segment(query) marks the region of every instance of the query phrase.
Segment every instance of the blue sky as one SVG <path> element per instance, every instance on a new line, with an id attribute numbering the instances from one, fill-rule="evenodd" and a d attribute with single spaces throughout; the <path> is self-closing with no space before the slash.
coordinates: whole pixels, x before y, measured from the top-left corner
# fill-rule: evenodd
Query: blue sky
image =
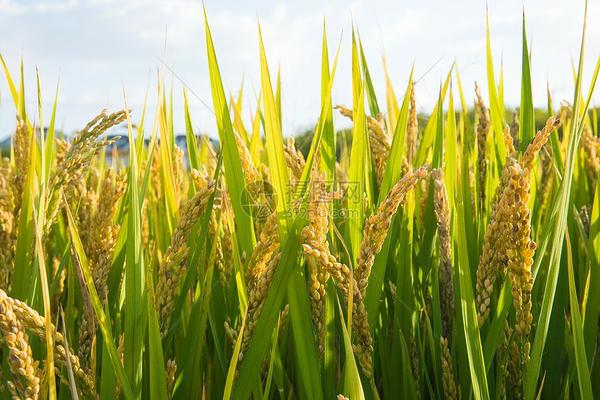
<path id="1" fill-rule="evenodd" d="M 319 109 L 320 49 L 323 19 L 326 19 L 331 53 L 343 32 L 340 63 L 333 96 L 336 103 L 349 104 L 351 99 L 350 60 L 350 40 L 353 20 L 360 32 L 377 91 L 383 100 L 384 82 L 381 56 L 385 52 L 395 91 L 400 94 L 404 89 L 410 68 L 414 62 L 417 78 L 417 104 L 424 112 L 434 104 L 440 82 L 456 58 L 470 103 L 474 81 L 485 82 L 485 1 L 385 1 L 381 0 L 359 1 L 205 1 L 226 89 L 237 92 L 243 77 L 246 93 L 245 113 L 249 116 L 259 84 L 257 22 L 261 23 L 272 72 L 280 65 L 283 83 L 283 106 L 284 134 L 294 134 L 315 124 Z M 202 101 L 211 104 L 203 30 L 202 6 L 199 0 L 58 0 L 36 1 L 0 0 L 0 50 L 14 75 L 18 72 L 19 59 L 24 58 L 29 110 L 34 110 L 35 68 L 40 70 L 44 101 L 48 109 L 60 78 L 58 126 L 68 131 L 76 130 L 103 108 L 116 109 L 123 106 L 123 90 L 135 115 L 139 116 L 145 93 L 149 87 L 149 105 L 153 108 L 158 71 L 167 65 L 198 95 L 190 97 L 193 124 L 197 130 L 215 134 L 214 117 Z M 536 105 L 545 105 L 545 87 L 548 79 L 556 103 L 572 98 L 571 62 L 577 58 L 583 14 L 583 1 L 535 0 L 489 1 L 493 48 L 497 72 L 502 59 L 505 69 L 505 95 L 507 105 L 517 105 L 520 93 L 521 43 L 521 11 L 525 9 L 531 51 L 534 98 Z M 586 67 L 588 79 L 600 51 L 600 3 L 592 0 L 588 17 L 596 23 L 589 24 Z M 14 126 L 14 108 L 4 79 L 0 79 L 0 138 L 10 134 Z M 181 105 L 181 81 L 174 79 L 176 130 L 183 130 L 183 111 Z M 335 117 L 339 126 L 348 125 L 342 118 Z"/>

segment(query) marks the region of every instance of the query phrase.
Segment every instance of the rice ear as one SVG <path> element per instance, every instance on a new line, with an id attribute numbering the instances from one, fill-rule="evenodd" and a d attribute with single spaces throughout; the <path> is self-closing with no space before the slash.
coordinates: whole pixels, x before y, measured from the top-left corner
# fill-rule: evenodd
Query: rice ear
<path id="1" fill-rule="evenodd" d="M 478 122 L 476 130 L 477 150 L 478 195 L 480 208 L 482 211 L 485 204 L 486 195 L 485 191 L 486 185 L 487 163 L 486 156 L 486 148 L 487 136 L 491 126 L 489 109 L 486 106 L 477 83 L 475 83 L 475 91 L 476 97 L 475 108 L 476 118 Z"/>

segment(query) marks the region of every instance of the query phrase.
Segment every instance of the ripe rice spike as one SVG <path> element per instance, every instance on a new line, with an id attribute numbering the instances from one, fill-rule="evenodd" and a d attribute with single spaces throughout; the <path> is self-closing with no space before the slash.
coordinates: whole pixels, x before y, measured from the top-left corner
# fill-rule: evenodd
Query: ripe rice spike
<path id="1" fill-rule="evenodd" d="M 490 118 L 489 111 L 484 102 L 478 84 L 475 83 L 476 102 L 475 103 L 475 111 L 478 123 L 477 124 L 476 136 L 477 140 L 477 151 L 478 159 L 477 163 L 478 167 L 478 183 L 479 201 L 480 209 L 484 209 L 486 194 L 485 192 L 487 167 L 486 150 L 487 135 L 490 129 Z"/>
<path id="2" fill-rule="evenodd" d="M 17 219 L 21 205 L 21 201 L 25 184 L 27 171 L 29 170 L 29 162 L 31 140 L 30 131 L 26 123 L 18 115 L 17 120 L 17 126 L 14 138 L 14 153 L 15 161 L 13 177 L 14 215 Z"/>
<path id="3" fill-rule="evenodd" d="M 452 263 L 450 229 L 450 215 L 443 171 L 441 169 L 437 169 L 432 172 L 434 184 L 434 209 L 436 217 L 440 250 L 440 294 L 442 313 L 443 328 L 443 333 L 447 338 L 451 335 L 454 313 L 454 293 Z"/>
<path id="4" fill-rule="evenodd" d="M 180 214 L 178 223 L 173 234 L 172 240 L 158 269 L 158 280 L 156 290 L 155 305 L 159 315 L 159 319 L 161 323 L 161 334 L 166 335 L 169 326 L 174 305 L 174 298 L 179 286 L 181 278 L 185 272 L 188 253 L 189 249 L 187 243 L 189 233 L 201 216 L 212 193 L 215 187 L 214 184 L 207 184 L 205 188 L 200 189 L 191 199 L 182 201 L 180 208 Z"/>
<path id="5" fill-rule="evenodd" d="M 413 161 L 416 148 L 417 139 L 418 135 L 418 117 L 417 113 L 416 104 L 415 87 L 414 82 L 411 82 L 410 100 L 410 104 L 408 121 L 406 137 L 407 143 L 407 150 L 406 159 L 409 165 L 413 165 Z"/>
<path id="6" fill-rule="evenodd" d="M 289 137 L 285 146 L 284 151 L 287 166 L 291 170 L 292 174 L 291 176 L 296 180 L 300 180 L 301 178 L 305 163 L 305 159 L 301 152 L 297 150 L 293 137 Z"/>
<path id="7" fill-rule="evenodd" d="M 110 143 L 110 141 L 98 141 L 97 138 L 108 129 L 113 126 L 117 125 L 126 119 L 126 112 L 123 110 L 109 115 L 104 111 L 86 125 L 83 130 L 78 133 L 71 144 L 64 157 L 56 167 L 56 172 L 51 176 L 48 189 L 47 214 L 46 223 L 44 227 L 44 231 L 47 235 L 56 219 L 60 206 L 61 197 L 61 192 L 68 192 L 71 185 L 78 182 L 90 163 L 93 157 L 99 149 Z"/>
<path id="8" fill-rule="evenodd" d="M 369 328 L 367 312 L 363 302 L 363 297 L 359 289 L 357 282 L 348 266 L 339 262 L 329 251 L 328 245 L 312 240 L 307 240 L 303 245 L 303 250 L 306 256 L 315 260 L 321 268 L 329 273 L 343 293 L 346 303 L 351 293 L 352 293 L 353 304 L 352 323 L 356 337 L 356 342 L 353 348 L 367 376 L 371 377 L 373 373 L 372 359 L 371 356 L 373 349 L 371 333 Z"/>
<path id="9" fill-rule="evenodd" d="M 376 256 L 379 252 L 387 235 L 392 218 L 396 213 L 397 209 L 404 200 L 408 192 L 413 189 L 418 182 L 426 177 L 428 173 L 428 167 L 424 166 L 403 176 L 393 187 L 374 213 L 366 220 L 363 234 L 363 238 L 355 272 L 356 279 L 362 296 L 364 296 L 371 270 Z"/>
<path id="10" fill-rule="evenodd" d="M 312 174 L 311 189 L 311 199 L 309 203 L 308 212 L 309 223 L 302 231 L 303 242 L 311 240 L 320 243 L 324 246 L 327 246 L 327 234 L 329 227 L 329 199 L 326 187 L 325 174 L 318 172 L 315 167 Z M 309 257 L 307 261 L 308 263 L 310 278 L 308 282 L 312 311 L 313 326 L 320 356 L 322 357 L 324 352 L 325 324 L 325 306 L 326 284 L 330 274 L 318 264 L 314 258 Z"/>
<path id="11" fill-rule="evenodd" d="M 78 357 L 71 352 L 67 352 L 65 348 L 66 343 L 62 333 L 58 332 L 54 326 L 51 327 L 54 334 L 54 338 L 57 373 L 62 374 L 61 369 L 66 368 L 68 355 L 70 364 L 75 376 L 82 382 L 81 389 L 85 395 L 95 397 L 95 382 L 93 377 L 87 374 L 81 367 Z M 4 305 L 8 308 L 12 309 L 14 313 L 23 327 L 29 330 L 42 340 L 45 340 L 46 334 L 44 318 L 38 312 L 34 310 L 25 303 L 19 300 L 7 296 L 5 292 L 0 289 L 0 304 Z"/>
<path id="12" fill-rule="evenodd" d="M 32 352 L 29 342 L 29 338 L 21 322 L 17 313 L 13 308 L 4 291 L 0 290 L 0 330 L 5 345 L 8 349 L 7 361 L 14 379 L 8 385 L 9 389 L 13 394 L 14 398 L 34 399 L 38 399 L 40 388 L 40 371 L 38 368 L 38 362 L 33 359 Z"/>
<path id="13" fill-rule="evenodd" d="M 444 337 L 441 337 L 441 360 L 442 374 L 443 386 L 444 398 L 448 400 L 458 400 L 459 397 L 454 377 L 452 355 L 451 357 L 450 349 L 448 343 L 448 339 Z"/>
<path id="14" fill-rule="evenodd" d="M 546 122 L 544 128 L 538 131 L 532 142 L 528 146 L 526 150 L 521 158 L 520 163 L 523 169 L 530 170 L 533 166 L 533 162 L 536 155 L 538 154 L 542 147 L 548 140 L 552 132 L 559 127 L 561 122 L 559 118 L 552 116 Z"/>

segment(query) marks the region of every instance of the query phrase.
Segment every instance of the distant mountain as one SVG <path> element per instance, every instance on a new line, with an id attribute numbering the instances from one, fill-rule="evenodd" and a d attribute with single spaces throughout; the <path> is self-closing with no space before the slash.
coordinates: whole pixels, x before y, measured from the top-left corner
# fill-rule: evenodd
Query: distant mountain
<path id="1" fill-rule="evenodd" d="M 129 141 L 128 132 L 119 130 L 120 131 L 114 131 L 104 136 L 105 139 L 113 140 L 114 142 L 111 147 L 116 146 L 118 153 L 127 153 L 129 150 Z M 174 140 L 175 144 L 187 155 L 187 136 L 184 134 L 176 134 Z M 210 141 L 216 150 L 220 149 L 219 148 L 219 142 L 214 139 L 209 137 Z M 196 140 L 199 142 L 206 135 L 196 135 Z M 145 145 L 148 146 L 150 142 L 150 138 L 145 138 L 144 141 Z"/>
<path id="2" fill-rule="evenodd" d="M 105 139 L 109 139 L 114 141 L 110 148 L 111 152 L 115 146 L 118 154 L 121 156 L 129 152 L 129 143 L 128 132 L 126 127 L 121 126 L 114 129 L 102 137 Z M 12 139 L 12 135 L 0 141 L 0 156 L 9 156 Z M 175 139 L 175 143 L 184 153 L 187 160 L 187 138 L 185 134 L 176 134 Z M 61 132 L 57 132 L 55 137 L 71 140 L 75 135 L 66 135 Z M 219 142 L 213 138 L 209 138 L 215 149 L 219 150 Z M 146 146 L 149 145 L 150 139 L 145 137 L 144 141 Z M 196 135 L 196 140 L 199 141 L 205 135 Z M 40 137 L 40 132 L 38 128 L 38 140 Z M 46 132 L 47 128 L 43 131 Z"/>
<path id="3" fill-rule="evenodd" d="M 9 150 L 10 152 L 11 140 L 11 136 L 8 137 L 4 139 L 5 140 L 0 141 L 0 153 L 4 155 L 4 154 L 8 154 Z"/>

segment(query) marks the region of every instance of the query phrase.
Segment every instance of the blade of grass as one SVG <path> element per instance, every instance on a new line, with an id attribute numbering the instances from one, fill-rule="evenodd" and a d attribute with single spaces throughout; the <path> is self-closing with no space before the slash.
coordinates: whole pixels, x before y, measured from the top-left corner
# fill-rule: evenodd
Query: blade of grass
<path id="1" fill-rule="evenodd" d="M 571 244 L 568 231 L 566 233 L 567 256 L 569 291 L 571 318 L 571 323 L 575 358 L 579 391 L 582 399 L 590 399 L 594 398 L 586 353 L 582 327 L 583 326 L 576 292 L 574 275 Z"/>
<path id="2" fill-rule="evenodd" d="M 75 222 L 68 204 L 64 203 L 67 217 L 69 233 L 71 238 L 71 243 L 78 267 L 80 268 L 96 317 L 99 326 L 103 337 L 103 342 L 110 356 L 110 361 L 118 379 L 126 399 L 130 400 L 135 398 L 129 379 L 121 362 L 121 357 L 115 346 L 109 323 L 104 313 L 89 269 L 88 262 Z"/>
<path id="3" fill-rule="evenodd" d="M 316 349 L 312 327 L 311 312 L 306 282 L 306 280 L 299 267 L 292 265 L 285 265 L 286 268 L 294 267 L 288 283 L 287 294 L 291 319 L 294 343 L 299 371 L 304 388 L 309 398 L 317 400 L 323 398 L 318 355 Z"/>
<path id="4" fill-rule="evenodd" d="M 446 140 L 444 142 L 445 146 L 444 157 L 444 173 L 448 199 L 453 199 L 456 185 L 459 168 L 459 161 L 457 149 L 457 138 L 456 119 L 453 94 L 451 83 L 449 90 L 449 99 L 447 117 L 445 131 Z"/>
<path id="5" fill-rule="evenodd" d="M 34 259 L 38 266 L 39 278 L 41 285 L 44 310 L 44 323 L 46 347 L 45 382 L 48 389 L 48 399 L 55 400 L 57 395 L 54 362 L 54 329 L 52 322 L 50 296 L 44 251 L 42 244 L 42 227 L 45 226 L 46 206 L 46 172 L 44 134 L 41 87 L 39 72 L 36 68 L 37 94 L 39 122 L 41 131 L 40 140 L 40 160 L 39 177 L 40 193 L 37 205 L 37 211 L 34 206 L 33 213 L 35 240 L 35 255 Z M 31 151 L 37 153 L 35 149 L 37 146 L 35 135 L 31 143 Z M 32 158 L 30 163 L 37 166 L 36 160 Z M 30 174 L 34 171 L 32 167 Z"/>
<path id="6" fill-rule="evenodd" d="M 586 2 L 578 69 L 576 77 L 573 106 L 573 119 L 568 140 L 563 178 L 552 208 L 555 215 L 551 223 L 552 229 L 552 245 L 549 256 L 547 273 L 543 288 L 543 298 L 532 348 L 530 362 L 526 371 L 525 390 L 525 399 L 529 400 L 534 398 L 542 360 L 542 356 L 546 340 L 558 277 L 559 268 L 566 227 L 576 154 L 583 128 L 581 115 L 585 116 L 593 92 L 600 67 L 600 57 L 592 78 L 587 101 L 582 111 L 579 107 L 580 103 L 578 100 L 580 96 L 583 71 L 583 65 L 585 38 L 587 22 L 587 0 Z"/>
<path id="7" fill-rule="evenodd" d="M 352 344 L 348 330 L 346 327 L 346 321 L 343 320 L 343 312 L 338 298 L 337 300 L 338 307 L 340 318 L 340 325 L 342 329 L 342 336 L 345 355 L 344 376 L 344 389 L 345 395 L 352 399 L 364 400 L 365 398 L 356 361 L 354 355 Z"/>
<path id="8" fill-rule="evenodd" d="M 142 241 L 141 212 L 138 182 L 138 175 L 137 157 L 134 146 L 129 147 L 129 158 L 127 212 L 127 235 L 125 273 L 125 293 L 124 336 L 125 340 L 124 357 L 124 366 L 134 394 L 138 399 L 141 395 L 142 389 L 144 343 L 147 312 L 145 285 L 145 270 Z M 130 116 L 127 111 L 129 143 L 134 143 L 132 124 Z"/>
<path id="9" fill-rule="evenodd" d="M 365 88 L 367 95 L 367 99 L 371 116 L 376 117 L 380 114 L 380 109 L 377 100 L 374 87 L 368 67 L 366 57 L 365 57 L 363 45 L 361 39 L 359 38 L 359 43 L 361 62 L 362 68 L 364 72 L 364 80 Z"/>
<path id="10" fill-rule="evenodd" d="M 396 123 L 400 110 L 398 105 L 398 101 L 395 94 L 389 73 L 387 66 L 387 62 L 385 56 L 382 56 L 382 63 L 383 65 L 386 83 L 386 98 L 387 110 L 388 128 L 390 132 L 394 132 L 396 128 Z"/>
<path id="11" fill-rule="evenodd" d="M 279 329 L 275 329 L 273 333 L 272 345 L 269 357 L 269 365 L 267 373 L 267 378 L 265 384 L 263 397 L 268 400 L 269 396 L 270 390 L 272 383 L 273 374 L 275 362 L 278 356 L 277 352 L 278 348 L 279 340 L 278 336 L 279 334 Z M 282 321 L 281 314 L 278 321 L 278 327 Z"/>
<path id="12" fill-rule="evenodd" d="M 246 318 L 244 314 L 237 339 L 234 348 L 229 367 L 227 375 L 225 387 L 224 389 L 223 400 L 229 400 L 231 397 L 233 387 L 238 363 L 242 340 L 246 322 Z"/>
<path id="13" fill-rule="evenodd" d="M 368 158 L 369 148 L 364 99 L 365 93 L 365 89 L 360 67 L 357 46 L 354 32 L 353 31 L 352 42 L 352 78 L 353 112 L 352 144 L 350 158 L 349 184 L 353 185 L 354 198 L 348 198 L 348 232 L 350 240 L 351 250 L 353 265 L 355 265 L 359 254 L 362 237 L 365 208 L 363 197 L 366 190 L 366 182 L 370 175 L 368 165 Z"/>
<path id="14" fill-rule="evenodd" d="M 234 387 L 233 398 L 248 398 L 256 384 L 256 372 L 259 368 L 270 341 L 272 332 L 276 325 L 277 320 L 283 301 L 291 274 L 295 272 L 292 266 L 296 265 L 299 248 L 299 233 L 304 221 L 297 216 L 283 244 L 280 262 L 276 269 L 252 336 L 250 343 L 239 368 L 239 375 Z"/>
<path id="15" fill-rule="evenodd" d="M 323 21 L 322 56 L 321 75 L 321 102 L 325 107 L 325 121 L 323 125 L 323 129 L 321 151 L 321 163 L 326 175 L 328 181 L 333 182 L 335 178 L 336 148 L 336 136 L 333 123 L 333 115 L 331 99 L 330 93 L 327 101 L 329 84 L 331 77 L 329 65 L 329 57 L 325 21 Z"/>
<path id="16" fill-rule="evenodd" d="M 52 400 L 56 399 L 57 394 L 56 387 L 56 383 L 54 367 L 54 328 L 52 324 L 50 297 L 50 293 L 48 284 L 44 253 L 42 245 L 42 234 L 41 229 L 44 225 L 44 218 L 45 212 L 40 212 L 39 219 L 35 226 L 35 245 L 41 285 L 44 308 L 44 322 L 46 347 L 46 351 L 45 380 L 48 386 L 48 398 Z"/>
<path id="17" fill-rule="evenodd" d="M 437 127 L 437 113 L 432 113 L 427 123 L 421 140 L 417 149 L 414 165 L 417 166 L 423 165 L 426 161 L 427 155 L 433 145 Z M 454 66 L 452 66 L 442 86 L 441 95 L 437 98 L 445 99 L 447 90 L 450 84 L 452 73 Z M 438 108 L 437 102 L 434 106 L 433 110 Z"/>
<path id="18" fill-rule="evenodd" d="M 148 336 L 149 358 L 149 372 L 150 396 L 151 400 L 155 400 L 167 399 L 172 394 L 167 395 L 167 378 L 163 353 L 163 349 L 160 332 L 160 327 L 155 307 L 154 293 L 153 272 L 149 267 L 146 271 L 147 299 L 146 303 L 148 319 Z"/>
<path id="19" fill-rule="evenodd" d="M 6 79 L 12 99 L 16 108 L 18 108 L 19 99 L 19 95 L 7 65 L 2 55 L 0 53 L 0 61 L 2 64 Z"/>
<path id="20" fill-rule="evenodd" d="M 406 136 L 410 99 L 413 83 L 413 71 L 412 69 L 408 80 L 407 87 L 400 110 L 398 114 L 398 118 L 395 122 L 395 129 L 393 133 L 392 142 L 390 150 L 390 155 L 386 167 L 380 189 L 378 200 L 378 204 L 383 200 L 393 185 L 400 179 L 402 160 L 405 154 L 406 148 Z"/>
<path id="21" fill-rule="evenodd" d="M 55 130 L 56 113 L 58 100 L 59 87 L 59 83 L 57 83 L 56 90 L 53 103 L 51 116 L 49 124 L 46 132 L 45 141 L 45 166 L 45 172 L 44 174 L 47 181 L 50 175 L 50 169 L 54 159 Z"/>
<path id="22" fill-rule="evenodd" d="M 247 254 L 251 254 L 255 243 L 254 230 L 251 216 L 244 209 L 242 204 L 249 204 L 244 191 L 246 184 L 241 164 L 240 156 L 237 148 L 230 116 L 224 91 L 214 46 L 205 9 L 204 10 L 205 32 L 212 96 L 220 142 L 224 165 L 225 177 L 237 224 L 239 243 L 243 251 Z"/>
<path id="23" fill-rule="evenodd" d="M 234 114 L 234 121 L 235 129 L 237 132 L 247 145 L 251 142 L 246 129 L 243 122 L 242 114 L 243 106 L 242 108 L 243 100 L 244 88 L 244 84 L 243 79 L 238 92 L 237 102 L 234 100 L 232 95 L 231 102 Z"/>
<path id="24" fill-rule="evenodd" d="M 106 344 L 104 337 L 102 337 L 101 354 L 100 390 L 100 400 L 114 400 L 116 397 L 117 378 L 115 369 L 112 366 L 112 359 L 111 361 L 112 354 L 109 345 Z M 105 310 L 106 320 L 108 326 L 112 326 L 109 306 L 106 303 Z M 121 332 L 119 321 L 116 321 L 115 326 L 115 332 Z"/>
<path id="25" fill-rule="evenodd" d="M 586 300 L 583 306 L 583 324 L 584 336 L 586 344 L 586 352 L 590 361 L 596 345 L 597 330 L 596 317 L 600 311 L 600 233 L 600 185 L 596 184 L 594 198 L 591 212 L 588 245 L 590 249 L 590 261 L 589 282 L 587 290 Z"/>
<path id="26" fill-rule="evenodd" d="M 495 145 L 496 161 L 500 170 L 507 155 L 507 153 L 503 139 L 504 110 L 501 106 L 501 101 L 499 97 L 496 85 L 493 62 L 491 44 L 489 21 L 489 15 L 486 11 L 486 55 L 487 77 L 488 88 L 490 103 L 490 115 L 492 124 L 493 138 L 493 142 Z"/>
<path id="27" fill-rule="evenodd" d="M 32 251 L 35 238 L 35 234 L 33 214 L 33 206 L 35 190 L 35 166 L 37 162 L 37 152 L 35 149 L 35 137 L 33 130 L 29 130 L 30 143 L 31 143 L 29 154 L 29 164 L 24 187 L 21 207 L 18 218 L 17 235 L 15 249 L 14 271 L 12 277 L 11 296 L 26 301 L 32 294 L 36 274 L 33 274 L 31 262 L 33 256 Z M 31 275 L 35 278 L 30 279 Z"/>
<path id="28" fill-rule="evenodd" d="M 200 170 L 201 163 L 199 158 L 197 141 L 193 131 L 193 128 L 191 118 L 189 111 L 189 105 L 188 101 L 187 92 L 184 87 L 183 93 L 184 101 L 184 113 L 185 121 L 186 137 L 186 141 L 188 153 L 188 158 L 191 168 L 195 169 Z"/>
<path id="29" fill-rule="evenodd" d="M 411 70 L 407 88 L 396 124 L 396 129 L 393 136 L 390 154 L 384 174 L 379 193 L 378 202 L 381 203 L 389 191 L 400 178 L 402 162 L 405 153 L 409 106 L 412 84 L 413 75 Z M 381 251 L 376 257 L 369 280 L 364 301 L 368 313 L 370 326 L 374 327 L 378 317 L 378 309 L 383 288 L 383 283 L 387 267 L 388 254 L 390 249 L 390 235 L 384 241 Z"/>
<path id="30" fill-rule="evenodd" d="M 532 92 L 532 86 L 530 68 L 530 59 L 527 42 L 525 17 L 525 13 L 523 11 L 522 32 L 522 64 L 521 87 L 521 102 L 519 112 L 519 130 L 518 134 L 519 142 L 519 148 L 521 152 L 525 150 L 527 146 L 532 140 L 535 133 L 535 119 Z"/>
<path id="31" fill-rule="evenodd" d="M 269 163 L 271 179 L 276 195 L 276 207 L 281 237 L 284 239 L 288 228 L 288 220 L 287 215 L 288 205 L 289 179 L 287 166 L 285 160 L 283 140 L 281 129 L 280 103 L 273 95 L 273 91 L 267 59 L 263 41 L 262 32 L 259 24 L 258 30 L 259 34 L 260 57 L 261 73 L 261 90 L 263 105 L 264 126 L 267 155 Z"/>
<path id="32" fill-rule="evenodd" d="M 464 214 L 464 201 L 461 190 L 457 190 L 454 209 L 456 213 L 456 221 L 453 225 L 453 235 L 457 258 L 456 268 L 454 269 L 459 284 L 460 300 L 460 304 L 462 319 L 461 323 L 468 356 L 472 387 L 474 397 L 478 399 L 490 399 L 489 393 L 484 358 L 479 329 L 474 299 L 471 274 L 471 270 L 469 266 L 468 249 L 464 220 L 471 217 Z"/>
<path id="33" fill-rule="evenodd" d="M 312 169 L 315 157 L 320 148 L 322 139 L 326 125 L 327 117 L 327 105 L 331 104 L 332 90 L 338 62 L 341 45 L 341 37 L 338 45 L 331 72 L 324 98 L 322 100 L 321 108 L 317 125 L 315 132 L 301 177 L 300 182 L 308 182 Z M 302 190 L 296 197 L 300 198 L 305 194 Z"/>

